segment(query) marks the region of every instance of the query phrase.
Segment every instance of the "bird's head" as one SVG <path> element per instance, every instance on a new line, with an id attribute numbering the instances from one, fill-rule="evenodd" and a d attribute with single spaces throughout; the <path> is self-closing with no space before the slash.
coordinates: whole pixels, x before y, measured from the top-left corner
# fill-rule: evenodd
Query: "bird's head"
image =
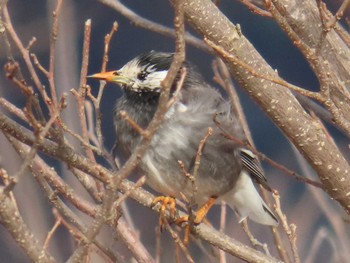
<path id="1" fill-rule="evenodd" d="M 141 93 L 148 92 L 159 93 L 161 88 L 161 83 L 166 76 L 173 58 L 173 53 L 166 53 L 151 51 L 146 53 L 145 53 L 138 56 L 127 63 L 119 70 L 112 71 L 94 74 L 89 76 L 91 78 L 95 78 L 103 80 L 120 85 L 123 88 L 134 92 Z"/>

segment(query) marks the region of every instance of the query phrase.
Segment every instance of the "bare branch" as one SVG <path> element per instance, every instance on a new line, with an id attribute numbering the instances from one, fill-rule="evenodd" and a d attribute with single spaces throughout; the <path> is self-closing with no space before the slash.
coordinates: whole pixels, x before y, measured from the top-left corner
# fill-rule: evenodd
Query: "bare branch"
<path id="1" fill-rule="evenodd" d="M 133 11 L 127 7 L 118 0 L 115 1 L 111 0 L 97 0 L 100 2 L 110 7 L 118 12 L 124 16 L 131 21 L 134 25 L 156 33 L 164 35 L 172 38 L 176 38 L 176 34 L 174 30 L 146 19 L 137 14 Z M 185 33 L 185 39 L 187 43 L 197 48 L 207 52 L 211 51 L 205 46 L 201 40 L 193 36 L 189 33 Z"/>
<path id="2" fill-rule="evenodd" d="M 88 69 L 89 53 L 90 47 L 91 27 L 91 19 L 88 19 L 85 23 L 84 33 L 84 37 L 82 55 L 81 73 L 80 76 L 80 82 L 79 86 L 82 93 L 82 87 L 86 86 L 86 78 Z"/>
<path id="3" fill-rule="evenodd" d="M 243 5 L 247 6 L 250 11 L 255 14 L 265 17 L 272 18 L 272 14 L 270 12 L 263 9 L 258 6 L 250 0 L 239 0 Z"/>
<path id="4" fill-rule="evenodd" d="M 50 39 L 50 43 L 49 68 L 48 77 L 52 102 L 53 103 L 53 107 L 56 108 L 57 106 L 57 97 L 55 84 L 54 80 L 55 68 L 55 52 L 56 42 L 58 35 L 58 26 L 59 20 L 58 20 L 62 4 L 62 0 L 58 0 L 56 8 L 53 12 L 53 22 L 51 35 Z"/>
<path id="5" fill-rule="evenodd" d="M 277 214 L 281 220 L 283 228 L 285 231 L 289 239 L 293 254 L 294 260 L 295 263 L 300 263 L 300 259 L 298 249 L 296 243 L 297 236 L 296 235 L 296 225 L 294 224 L 288 224 L 287 219 L 287 218 L 283 212 L 282 212 L 280 204 L 280 197 L 279 195 L 276 191 L 273 195 L 275 202 L 275 210 Z"/>
<path id="6" fill-rule="evenodd" d="M 268 245 L 266 243 L 262 243 L 254 237 L 254 236 L 250 230 L 248 224 L 247 220 L 246 219 L 242 222 L 242 226 L 244 231 L 247 235 L 251 243 L 254 247 L 258 247 L 262 248 L 265 253 L 270 256 L 271 256 L 270 252 L 269 251 Z"/>
<path id="7" fill-rule="evenodd" d="M 221 205 L 220 222 L 220 232 L 224 233 L 226 225 L 226 214 L 227 206 L 225 202 L 223 201 L 221 201 Z M 219 252 L 220 256 L 220 263 L 226 263 L 226 253 L 225 255 L 224 251 L 220 250 Z"/>
<path id="8" fill-rule="evenodd" d="M 128 248 L 132 253 L 135 257 L 138 262 L 145 263 L 150 263 L 154 262 L 153 258 L 151 256 L 144 246 L 140 245 L 140 241 L 136 239 L 128 225 L 122 217 L 118 222 L 117 226 L 117 230 L 120 238 L 127 244 L 128 244 Z"/>
<path id="9" fill-rule="evenodd" d="M 337 22 L 338 21 L 342 18 L 346 9 L 349 5 L 350 4 L 350 0 L 344 0 L 340 7 L 339 8 L 336 13 L 333 17 L 328 23 L 326 26 L 328 27 L 326 28 L 334 28 Z"/>
<path id="10" fill-rule="evenodd" d="M 23 45 L 14 28 L 13 28 L 11 20 L 6 6 L 7 5 L 3 6 L 3 13 L 4 21 L 6 22 L 5 26 L 7 31 L 15 43 L 17 47 L 21 53 L 23 58 L 32 77 L 34 82 L 42 97 L 49 107 L 50 112 L 53 113 L 54 109 L 51 105 L 51 98 L 49 97 L 38 76 L 31 61 L 29 52 Z"/>
<path id="11" fill-rule="evenodd" d="M 314 99 L 322 103 L 326 102 L 325 101 L 325 100 L 321 94 L 317 92 L 312 92 L 293 85 L 289 83 L 278 77 L 278 79 L 274 76 L 265 75 L 258 72 L 252 67 L 250 66 L 233 55 L 225 51 L 225 50 L 208 39 L 205 38 L 205 42 L 215 50 L 219 55 L 237 66 L 241 67 L 244 69 L 253 76 L 267 80 L 279 85 L 287 88 L 291 90 L 292 91 L 297 92 L 303 95 Z"/>
<path id="12" fill-rule="evenodd" d="M 47 251 L 49 246 L 49 244 L 54 234 L 60 225 L 61 225 L 62 221 L 58 218 L 57 217 L 54 225 L 48 233 L 45 240 L 44 245 L 44 250 Z"/>
<path id="13" fill-rule="evenodd" d="M 89 96 L 93 103 L 95 108 L 96 124 L 96 130 L 97 138 L 99 143 L 99 147 L 102 148 L 103 146 L 102 125 L 102 121 L 101 119 L 102 115 L 100 111 L 100 104 L 102 97 L 102 96 L 106 82 L 104 81 L 100 81 L 99 91 L 98 94 L 97 98 L 95 98 L 91 95 L 89 88 L 87 95 Z M 112 27 L 110 33 L 105 36 L 104 44 L 103 62 L 102 60 L 101 72 L 105 72 L 109 58 L 109 49 L 112 38 L 117 31 L 118 29 L 118 23 L 114 22 Z"/>
<path id="14" fill-rule="evenodd" d="M 0 221 L 3 226 L 7 229 L 13 238 L 16 242 L 23 250 L 33 262 L 44 263 L 51 263 L 56 262 L 52 256 L 44 250 L 44 249 L 35 238 L 33 234 L 23 220 L 19 212 L 12 202 L 12 199 L 7 196 L 3 191 L 3 187 L 0 191 Z"/>

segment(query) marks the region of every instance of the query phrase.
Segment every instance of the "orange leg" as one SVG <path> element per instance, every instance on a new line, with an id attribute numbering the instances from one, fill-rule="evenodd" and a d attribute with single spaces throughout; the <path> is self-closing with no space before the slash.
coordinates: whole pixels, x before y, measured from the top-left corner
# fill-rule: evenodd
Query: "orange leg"
<path id="1" fill-rule="evenodd" d="M 196 216 L 194 222 L 196 224 L 200 224 L 203 220 L 209 211 L 212 206 L 214 205 L 217 198 L 218 197 L 212 197 L 197 211 Z"/>
<path id="2" fill-rule="evenodd" d="M 167 223 L 165 215 L 166 214 L 166 210 L 168 207 L 170 216 L 171 219 L 175 218 L 176 212 L 176 199 L 172 197 L 168 196 L 157 196 L 152 202 L 152 206 L 154 206 L 158 203 L 161 203 L 160 214 L 159 223 L 161 231 L 166 223 Z"/>
<path id="3" fill-rule="evenodd" d="M 199 224 L 202 222 L 212 206 L 214 205 L 217 198 L 218 197 L 211 197 L 204 205 L 200 207 L 196 213 L 196 215 L 193 222 L 195 224 Z M 189 224 L 185 227 L 185 231 L 184 244 L 187 245 L 188 245 L 189 241 L 190 231 L 190 226 Z M 189 221 L 189 217 L 187 216 L 183 217 L 182 217 L 177 220 L 176 221 L 177 224 L 181 224 Z"/>

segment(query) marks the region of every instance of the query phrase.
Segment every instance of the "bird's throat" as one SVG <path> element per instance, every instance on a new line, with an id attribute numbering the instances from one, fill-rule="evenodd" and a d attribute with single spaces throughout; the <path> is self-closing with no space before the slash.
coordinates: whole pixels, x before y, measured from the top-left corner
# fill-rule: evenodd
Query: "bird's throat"
<path id="1" fill-rule="evenodd" d="M 122 103 L 118 103 L 116 110 L 124 110 L 128 114 L 130 118 L 138 124 L 141 128 L 145 129 L 148 125 L 152 119 L 157 109 L 159 101 L 159 93 L 146 92 L 142 93 L 135 92 L 131 91 L 126 91 L 125 89 L 124 96 L 120 99 Z"/>
<path id="2" fill-rule="evenodd" d="M 137 93 L 129 91 L 131 92 L 124 92 L 124 95 L 118 100 L 115 108 L 114 119 L 114 123 L 116 127 L 116 142 L 119 147 L 120 152 L 126 159 L 131 154 L 137 145 L 141 137 L 138 131 L 127 121 L 119 114 L 121 111 L 125 111 L 130 119 L 136 123 L 141 129 L 146 129 L 151 121 L 158 107 L 159 95 L 153 94 L 153 96 L 150 94 L 144 94 L 140 95 Z"/>

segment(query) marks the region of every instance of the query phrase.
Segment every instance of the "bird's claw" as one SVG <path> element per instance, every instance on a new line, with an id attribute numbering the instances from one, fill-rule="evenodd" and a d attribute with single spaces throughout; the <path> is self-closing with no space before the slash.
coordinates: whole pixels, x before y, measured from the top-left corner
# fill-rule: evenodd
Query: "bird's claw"
<path id="1" fill-rule="evenodd" d="M 206 215 L 215 202 L 217 198 L 215 197 L 211 197 L 203 206 L 199 208 L 192 222 L 195 226 L 196 225 L 200 224 L 204 220 Z M 187 246 L 189 242 L 190 232 L 190 224 L 187 224 L 185 227 L 185 232 L 184 241 L 183 241 L 186 246 Z M 186 222 L 188 223 L 189 221 L 189 216 L 185 216 L 178 218 L 175 222 L 177 223 L 175 224 L 181 225 Z"/>
<path id="2" fill-rule="evenodd" d="M 168 196 L 159 196 L 153 199 L 151 207 L 152 206 L 153 208 L 156 204 L 160 203 L 161 205 L 160 212 L 160 216 L 159 220 L 160 230 L 163 231 L 164 227 L 168 222 L 166 219 L 166 213 L 167 209 L 168 209 L 171 221 L 172 220 L 175 218 L 176 214 L 176 199 L 172 197 Z"/>

